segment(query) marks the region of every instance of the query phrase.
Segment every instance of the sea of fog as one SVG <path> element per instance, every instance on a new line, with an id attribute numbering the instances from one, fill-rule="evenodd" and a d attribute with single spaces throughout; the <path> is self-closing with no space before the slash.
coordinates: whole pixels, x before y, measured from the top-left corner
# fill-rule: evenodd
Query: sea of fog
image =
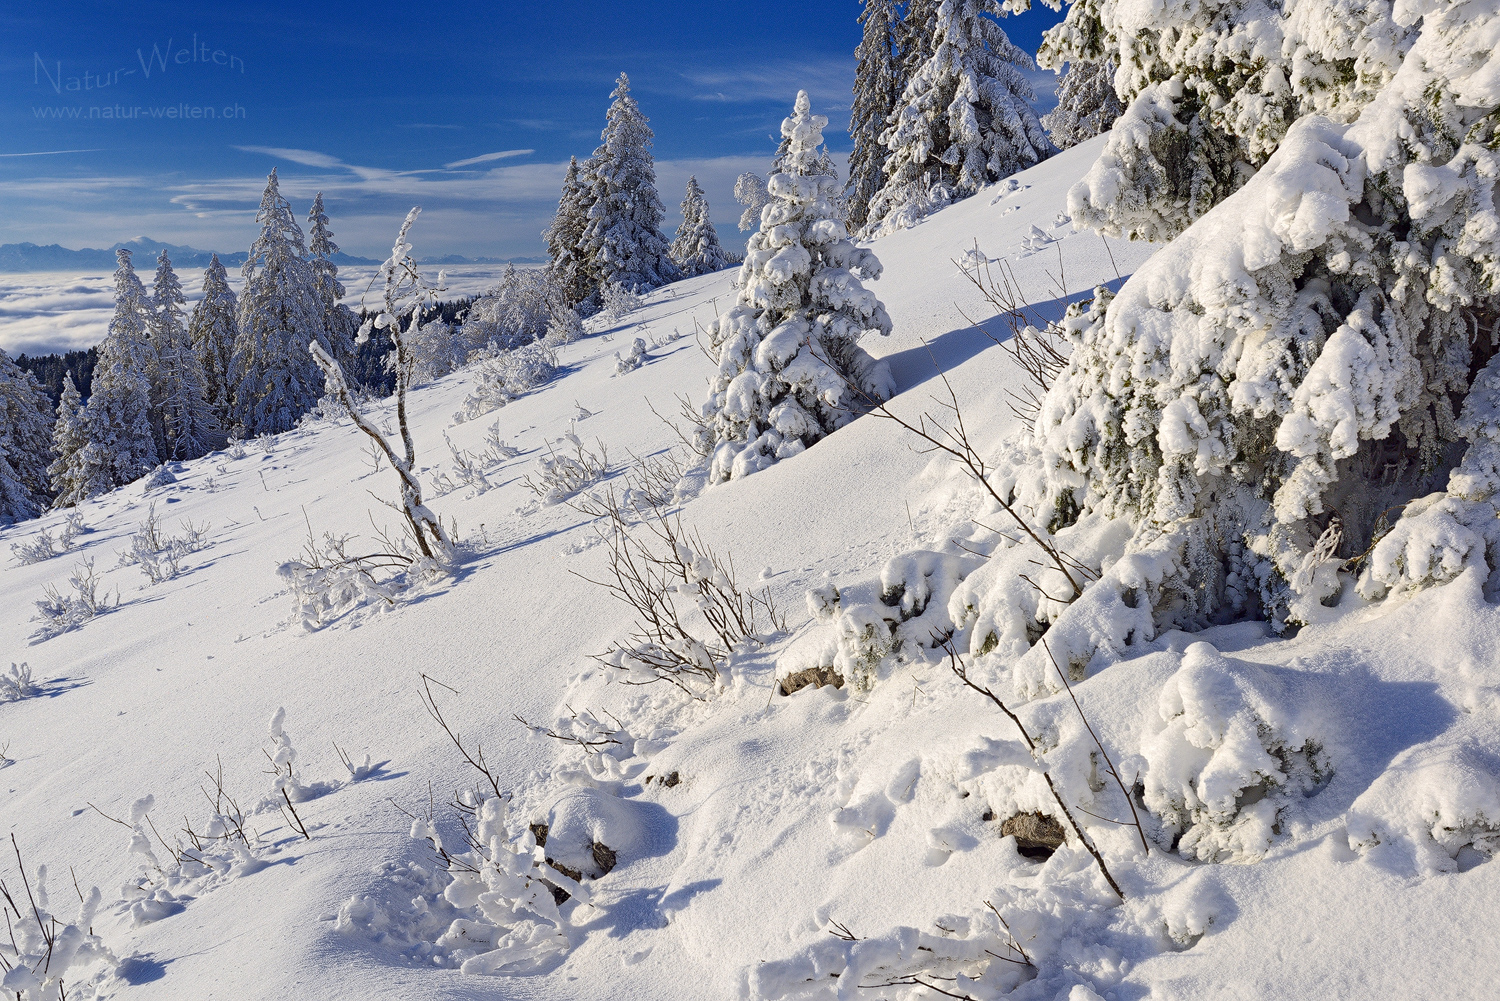
<path id="1" fill-rule="evenodd" d="M 102 272 L 86 273 L 0 273 L 0 349 L 12 355 L 38 355 L 84 349 L 99 343 L 105 336 L 114 307 L 112 274 Z M 506 268 L 504 264 L 453 265 L 446 270 L 447 298 L 477 295 L 494 285 Z M 379 299 L 379 288 L 369 287 L 379 268 L 373 266 L 347 266 L 338 274 L 346 289 L 345 303 L 357 308 L 362 296 L 371 303 Z M 190 310 L 201 295 L 203 271 L 186 268 L 178 273 Z M 154 262 L 137 262 L 141 279 L 149 287 L 154 270 Z M 228 270 L 231 285 L 238 294 L 242 282 L 237 268 Z M 424 266 L 422 270 L 435 279 L 439 267 Z"/>

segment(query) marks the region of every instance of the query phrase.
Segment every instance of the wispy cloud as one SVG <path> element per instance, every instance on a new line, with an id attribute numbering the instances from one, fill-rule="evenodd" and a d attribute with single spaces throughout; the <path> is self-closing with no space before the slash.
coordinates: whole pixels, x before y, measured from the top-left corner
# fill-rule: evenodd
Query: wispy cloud
<path id="1" fill-rule="evenodd" d="M 817 60 L 797 61 L 783 60 L 720 68 L 695 68 L 680 74 L 688 96 L 696 100 L 728 103 L 783 102 L 790 109 L 798 90 L 807 90 L 815 105 L 815 112 L 821 108 L 841 109 L 847 107 L 854 80 L 855 61 L 852 56 Z"/>
<path id="2" fill-rule="evenodd" d="M 504 159 L 533 154 L 535 149 L 518 149 L 489 153 L 444 164 L 445 169 L 451 169 Z"/>
<path id="3" fill-rule="evenodd" d="M 9 153 L 0 153 L 0 157 L 17 157 L 46 156 L 77 153 L 83 153 L 105 151 L 102 149 L 73 149 L 71 150 L 63 150 Z"/>
<path id="4" fill-rule="evenodd" d="M 308 166 L 331 168 L 346 166 L 341 160 L 328 154 L 313 151 L 291 148 L 256 146 L 233 146 L 237 150 L 268 155 L 277 158 Z"/>

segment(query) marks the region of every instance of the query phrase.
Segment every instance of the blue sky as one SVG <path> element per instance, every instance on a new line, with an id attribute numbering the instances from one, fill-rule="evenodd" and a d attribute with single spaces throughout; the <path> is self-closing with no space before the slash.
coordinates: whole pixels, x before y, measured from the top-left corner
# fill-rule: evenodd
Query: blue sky
<path id="1" fill-rule="evenodd" d="M 407 207 L 425 206 L 414 241 L 418 254 L 537 256 L 569 155 L 587 156 L 596 146 L 615 77 L 623 69 L 655 131 L 659 184 L 671 231 L 688 173 L 700 177 L 725 243 L 743 243 L 729 190 L 741 170 L 764 170 L 798 87 L 808 89 L 816 111 L 829 115 L 829 145 L 843 153 L 860 6 L 857 0 L 804 0 L 774 17 L 765 9 L 725 3 L 655 4 L 587 1 L 569 5 L 564 15 L 549 4 L 417 5 L 376 2 L 285 5 L 49 4 L 44 12 L 8 3 L 0 29 L 0 240 L 101 247 L 139 235 L 226 252 L 248 246 L 264 176 L 274 165 L 299 215 L 321 189 L 340 245 L 349 253 L 383 257 Z M 1042 8 L 1004 23 L 1014 40 L 1030 52 L 1059 14 Z M 1034 74 L 1043 107 L 1050 105 L 1051 73 Z"/>

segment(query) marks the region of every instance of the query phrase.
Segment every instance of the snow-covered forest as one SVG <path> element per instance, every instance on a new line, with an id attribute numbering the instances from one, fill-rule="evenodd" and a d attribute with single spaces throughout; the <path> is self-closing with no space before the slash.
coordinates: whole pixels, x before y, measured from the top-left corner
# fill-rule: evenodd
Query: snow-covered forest
<path id="1" fill-rule="evenodd" d="M 51 390 L 0 350 L 0 876 L 0 995 L 22 1001 L 98 998 L 993 999 L 1488 998 L 1497 990 L 1500 814 L 1500 6 L 1493 0 L 1263 5 L 1075 0 L 1031 53 L 1005 31 L 1031 0 L 863 0 L 847 106 L 827 109 L 791 79 L 778 130 L 721 205 L 698 179 L 660 191 L 650 94 L 623 72 L 598 100 L 600 143 L 566 161 L 541 265 L 500 268 L 476 295 L 425 263 L 422 208 L 390 220 L 387 260 L 355 288 L 337 264 L 338 199 L 298 201 L 272 168 L 237 280 L 215 256 L 189 296 L 166 250 L 150 265 L 118 250 L 113 315 L 88 379 Z M 1057 76 L 1057 107 L 1037 113 L 1037 70 Z"/>

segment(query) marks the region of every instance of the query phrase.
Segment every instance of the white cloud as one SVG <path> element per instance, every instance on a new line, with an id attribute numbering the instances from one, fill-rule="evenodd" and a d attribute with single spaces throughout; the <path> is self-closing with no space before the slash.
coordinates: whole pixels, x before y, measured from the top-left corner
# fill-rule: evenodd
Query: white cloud
<path id="1" fill-rule="evenodd" d="M 704 101 L 737 103 L 780 102 L 790 111 L 798 90 L 807 90 L 817 112 L 848 109 L 854 78 L 855 62 L 852 56 L 812 61 L 779 60 L 725 68 L 696 68 L 680 74 L 688 97 Z"/>
<path id="2" fill-rule="evenodd" d="M 17 157 L 46 156 L 77 153 L 86 153 L 104 151 L 103 149 L 73 149 L 71 150 L 63 150 L 9 153 L 0 153 L 0 157 Z"/>
<path id="3" fill-rule="evenodd" d="M 336 157 L 318 152 L 292 148 L 253 146 L 234 146 L 233 148 L 246 152 L 259 153 L 286 160 L 303 165 L 328 168 L 343 167 L 344 163 Z"/>
<path id="4" fill-rule="evenodd" d="M 444 164 L 445 169 L 452 169 L 480 163 L 532 154 L 536 151 L 532 149 L 518 149 L 485 154 Z"/>

